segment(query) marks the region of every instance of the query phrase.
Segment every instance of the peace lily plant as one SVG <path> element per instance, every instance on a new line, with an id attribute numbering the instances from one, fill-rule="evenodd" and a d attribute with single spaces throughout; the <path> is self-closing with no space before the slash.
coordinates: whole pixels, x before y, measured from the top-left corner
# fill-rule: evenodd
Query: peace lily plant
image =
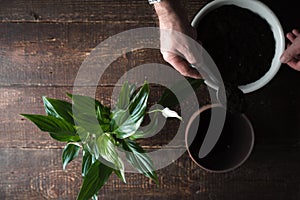
<path id="1" fill-rule="evenodd" d="M 149 94 L 149 85 L 146 81 L 141 88 L 136 92 L 136 86 L 125 82 L 122 87 L 116 104 L 113 109 L 105 106 L 95 99 L 87 96 L 68 94 L 72 101 L 71 103 L 61 100 L 43 97 L 43 101 L 45 109 L 47 115 L 21 114 L 34 123 L 41 131 L 48 132 L 53 139 L 62 142 L 66 142 L 62 155 L 63 169 L 82 152 L 82 172 L 83 182 L 77 198 L 79 200 L 97 199 L 97 193 L 106 182 L 111 174 L 114 173 L 125 183 L 124 163 L 120 156 L 120 152 L 124 153 L 128 162 L 136 169 L 147 177 L 153 180 L 158 184 L 158 178 L 151 159 L 136 140 L 155 133 L 159 112 L 165 117 L 175 117 L 181 120 L 181 118 L 176 112 L 171 110 L 167 107 L 163 109 L 157 109 L 147 112 L 147 105 Z M 154 117 L 146 129 L 141 129 L 141 125 L 147 113 L 154 113 Z M 172 93 L 168 92 L 163 95 L 163 99 L 168 100 L 172 97 Z"/>

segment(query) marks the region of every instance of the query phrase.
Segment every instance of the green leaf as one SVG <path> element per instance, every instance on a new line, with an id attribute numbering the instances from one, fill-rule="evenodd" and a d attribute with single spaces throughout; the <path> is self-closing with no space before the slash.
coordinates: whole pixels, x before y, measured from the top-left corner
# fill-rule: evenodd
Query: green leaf
<path id="1" fill-rule="evenodd" d="M 146 109 L 148 97 L 149 95 L 149 85 L 146 81 L 139 91 L 134 97 L 129 105 L 129 111 L 132 118 L 139 118 L 144 115 Z"/>
<path id="2" fill-rule="evenodd" d="M 77 127 L 81 127 L 87 132 L 98 134 L 102 134 L 103 132 L 103 130 L 96 117 L 88 114 L 83 113 L 79 113 L 75 115 L 74 116 L 74 117 Z"/>
<path id="3" fill-rule="evenodd" d="M 92 155 L 94 159 L 98 159 L 100 154 L 99 151 L 99 149 L 97 145 L 97 138 L 103 134 L 99 134 L 91 133 L 87 132 L 86 130 L 81 127 L 76 127 L 76 129 L 80 137 L 83 142 L 83 146 L 85 151 L 87 151 Z"/>
<path id="4" fill-rule="evenodd" d="M 92 154 L 89 153 L 89 151 L 83 150 L 82 166 L 82 176 L 85 177 L 89 169 L 94 161 L 93 158 Z"/>
<path id="5" fill-rule="evenodd" d="M 51 136 L 55 139 L 59 141 L 68 142 L 76 142 L 80 140 L 80 139 L 77 134 L 76 136 L 76 131 L 73 125 L 72 125 L 63 119 L 57 118 L 52 116 L 48 116 L 29 114 L 20 114 L 25 117 L 34 123 L 40 130 L 45 132 L 49 132 Z"/>
<path id="6" fill-rule="evenodd" d="M 153 166 L 152 160 L 150 158 L 145 152 L 136 142 L 128 140 L 124 140 L 123 143 L 123 147 L 125 151 L 127 159 L 131 164 L 134 167 L 140 172 L 144 174 L 145 176 L 150 178 L 156 182 L 157 185 L 158 183 L 158 178 Z"/>
<path id="7" fill-rule="evenodd" d="M 130 116 L 129 111 L 127 110 L 119 109 L 112 111 L 112 119 L 110 123 L 111 125 L 111 129 L 114 130 L 118 129 L 118 127 L 124 123 Z"/>
<path id="8" fill-rule="evenodd" d="M 74 120 L 72 114 L 72 104 L 68 102 L 60 100 L 48 98 L 44 96 L 42 97 L 46 113 L 50 116 L 63 119 L 70 123 L 70 124 L 74 125 Z"/>
<path id="9" fill-rule="evenodd" d="M 79 95 L 67 94 L 70 98 L 71 96 L 74 105 L 73 106 L 73 111 L 79 113 L 96 116 L 96 111 L 98 108 L 99 106 L 99 109 L 103 118 L 109 119 L 110 113 L 110 109 L 107 107 L 103 105 L 97 100 L 91 97 L 87 96 Z"/>
<path id="10" fill-rule="evenodd" d="M 110 122 L 110 111 L 108 111 L 107 112 L 106 107 L 103 107 L 97 106 L 96 115 L 98 120 L 101 125 L 104 124 L 109 124 Z"/>
<path id="11" fill-rule="evenodd" d="M 124 170 L 114 170 L 115 174 L 125 183 L 126 183 L 126 180 Z"/>
<path id="12" fill-rule="evenodd" d="M 114 144 L 111 140 L 112 140 L 107 134 L 103 134 L 97 138 L 97 145 L 100 158 L 101 160 L 101 158 L 105 160 L 105 162 L 108 162 L 108 165 L 111 164 L 114 166 L 112 167 L 118 170 L 124 171 L 124 165 L 118 154 L 116 150 L 116 146 Z"/>
<path id="13" fill-rule="evenodd" d="M 203 83 L 204 85 L 204 81 L 203 79 L 199 79 L 187 78 L 186 76 L 186 80 L 183 80 L 179 81 L 175 84 L 169 89 L 169 88 L 166 89 L 158 102 L 158 104 L 162 105 L 164 107 L 171 107 L 175 106 L 179 104 L 179 102 L 176 96 L 172 91 L 176 91 L 176 93 L 180 94 L 181 98 L 182 97 L 184 98 L 180 100 L 182 100 L 190 95 L 191 95 L 187 85 L 186 86 L 186 81 L 188 81 L 190 85 L 194 90 L 194 91 L 198 89 Z"/>
<path id="14" fill-rule="evenodd" d="M 98 200 L 98 198 L 97 194 L 95 194 L 92 196 L 92 200 Z"/>
<path id="15" fill-rule="evenodd" d="M 131 136 L 132 135 L 137 131 L 141 124 L 143 120 L 145 113 L 146 110 L 149 93 L 149 87 L 148 83 L 145 82 L 141 89 L 139 91 L 133 98 L 130 103 L 127 110 L 123 110 L 122 112 L 118 111 L 113 113 L 113 116 L 112 120 L 114 124 L 114 131 L 113 131 L 119 139 L 124 139 Z M 125 118 L 129 115 L 127 119 Z"/>
<path id="16" fill-rule="evenodd" d="M 49 133 L 49 134 L 51 137 L 52 138 L 55 140 L 62 142 L 80 142 L 81 140 L 81 138 L 77 135 L 73 136 L 65 135 L 53 134 L 55 133 Z"/>
<path id="17" fill-rule="evenodd" d="M 84 179 L 79 193 L 77 197 L 77 200 L 88 200 L 94 196 L 102 187 L 106 182 L 111 174 L 113 170 L 109 167 L 103 164 L 98 160 L 96 160 L 91 166 L 86 175 Z"/>
<path id="18" fill-rule="evenodd" d="M 118 109 L 126 109 L 128 106 L 130 102 L 130 99 L 132 94 L 135 89 L 135 86 L 130 84 L 127 82 L 125 82 L 122 86 L 121 90 L 120 91 L 118 101 L 116 105 Z"/>
<path id="19" fill-rule="evenodd" d="M 131 136 L 136 133 L 136 132 L 139 128 L 143 120 L 143 116 L 141 116 L 141 118 L 135 120 L 134 118 L 129 117 L 118 129 L 113 132 L 116 133 L 118 138 L 120 139 L 124 139 Z"/>
<path id="20" fill-rule="evenodd" d="M 107 107 L 103 106 L 100 102 L 93 98 L 86 96 L 79 95 L 75 95 L 67 94 L 72 98 L 73 104 L 73 113 L 75 121 L 77 126 L 79 126 L 83 127 L 86 131 L 94 133 L 102 133 L 103 131 L 101 125 L 105 125 L 106 130 L 110 121 L 110 109 Z"/>
<path id="21" fill-rule="evenodd" d="M 158 133 L 158 131 L 159 125 L 158 127 L 159 121 L 159 117 L 158 112 L 155 112 L 151 121 L 146 127 L 143 127 L 137 131 L 136 132 L 136 133 L 131 136 L 130 135 L 130 139 L 134 140 L 143 138 L 150 137 Z"/>
<path id="22" fill-rule="evenodd" d="M 75 144 L 68 143 L 65 147 L 62 154 L 63 169 L 65 170 L 65 169 L 68 164 L 69 163 L 77 157 L 78 157 L 79 152 L 80 150 L 80 146 L 79 146 Z"/>

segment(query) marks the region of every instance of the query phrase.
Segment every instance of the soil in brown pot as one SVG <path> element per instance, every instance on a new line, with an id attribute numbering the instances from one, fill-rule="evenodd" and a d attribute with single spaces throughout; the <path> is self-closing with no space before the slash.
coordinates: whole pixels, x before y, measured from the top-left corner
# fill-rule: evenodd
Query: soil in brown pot
<path id="1" fill-rule="evenodd" d="M 193 120 L 191 127 L 196 127 L 198 122 L 198 129 L 195 138 L 188 138 L 189 152 L 192 157 L 198 164 L 207 169 L 215 171 L 226 170 L 232 168 L 242 161 L 247 155 L 251 146 L 251 134 L 249 134 L 248 125 L 247 127 L 246 121 L 242 120 L 241 114 L 231 113 L 227 113 L 225 120 L 224 126 L 221 133 L 220 137 L 215 145 L 211 151 L 203 158 L 199 158 L 199 152 L 202 145 L 207 132 L 210 126 L 212 113 L 211 109 L 207 109 L 198 116 L 200 120 Z M 222 112 L 223 108 L 216 107 L 216 112 Z"/>

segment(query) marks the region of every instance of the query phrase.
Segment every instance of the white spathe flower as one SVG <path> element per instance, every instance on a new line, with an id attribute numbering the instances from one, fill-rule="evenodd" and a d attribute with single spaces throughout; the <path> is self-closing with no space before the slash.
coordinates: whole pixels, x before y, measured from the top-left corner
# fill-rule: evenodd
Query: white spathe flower
<path id="1" fill-rule="evenodd" d="M 166 118 L 170 117 L 173 118 L 171 117 L 175 118 L 179 118 L 177 119 L 182 120 L 182 116 L 181 118 L 177 113 L 177 112 L 174 111 L 169 109 L 167 106 L 166 109 L 165 107 L 162 111 L 161 109 L 162 115 Z"/>

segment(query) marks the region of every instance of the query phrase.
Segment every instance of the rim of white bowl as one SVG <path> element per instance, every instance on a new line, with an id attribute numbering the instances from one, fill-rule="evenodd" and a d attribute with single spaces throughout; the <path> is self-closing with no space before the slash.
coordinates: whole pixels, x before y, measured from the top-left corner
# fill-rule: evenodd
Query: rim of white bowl
<path id="1" fill-rule="evenodd" d="M 225 5 L 233 5 L 238 6 L 242 8 L 245 8 L 257 14 L 268 22 L 273 33 L 275 41 L 275 51 L 271 66 L 267 73 L 259 79 L 251 83 L 244 85 L 240 85 L 239 88 L 245 93 L 249 93 L 257 90 L 261 88 L 267 84 L 276 74 L 280 68 L 281 65 L 280 58 L 281 55 L 285 49 L 285 38 L 283 30 L 280 22 L 275 14 L 271 9 L 261 2 L 257 0 L 215 0 L 205 5 L 195 16 L 191 23 L 192 27 L 197 27 L 199 22 L 206 14 L 215 9 Z M 216 90 L 219 88 L 216 84 L 206 80 L 206 84 L 210 87 Z"/>

